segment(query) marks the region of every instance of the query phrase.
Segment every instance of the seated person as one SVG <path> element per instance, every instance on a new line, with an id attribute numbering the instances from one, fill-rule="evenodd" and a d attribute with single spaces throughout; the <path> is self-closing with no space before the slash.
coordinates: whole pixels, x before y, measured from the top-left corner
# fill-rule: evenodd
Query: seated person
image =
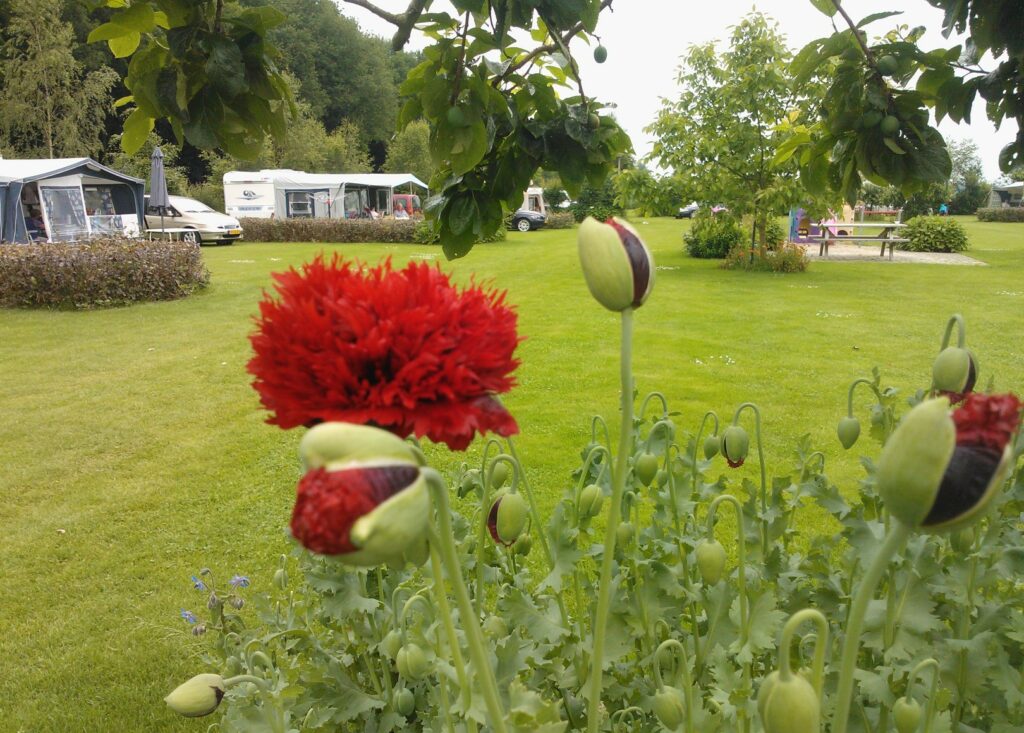
<path id="1" fill-rule="evenodd" d="M 399 203 L 394 210 L 394 219 L 408 219 L 409 215 L 405 208 L 403 204 Z"/>
<path id="2" fill-rule="evenodd" d="M 45 237 L 45 225 L 42 216 L 42 211 L 37 207 L 29 207 L 25 221 L 26 228 L 30 236 L 41 236 Z"/>

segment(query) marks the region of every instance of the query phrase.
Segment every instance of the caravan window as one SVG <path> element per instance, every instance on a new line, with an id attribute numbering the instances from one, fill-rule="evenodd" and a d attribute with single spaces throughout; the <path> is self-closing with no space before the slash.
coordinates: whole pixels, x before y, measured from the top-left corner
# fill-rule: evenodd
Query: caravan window
<path id="1" fill-rule="evenodd" d="M 88 236 L 88 230 L 85 207 L 81 189 L 77 187 L 46 187 L 40 187 L 50 231 L 50 240 L 55 241 L 71 241 Z"/>

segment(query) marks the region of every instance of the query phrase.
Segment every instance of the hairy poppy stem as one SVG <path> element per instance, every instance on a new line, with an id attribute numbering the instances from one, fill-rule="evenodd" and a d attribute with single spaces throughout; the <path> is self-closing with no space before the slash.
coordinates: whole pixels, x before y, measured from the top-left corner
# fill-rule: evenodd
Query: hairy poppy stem
<path id="1" fill-rule="evenodd" d="M 430 556 L 435 592 L 435 598 L 451 651 L 451 658 L 457 674 L 464 708 L 470 710 L 472 690 L 466 676 L 466 670 L 461 650 L 451 614 L 441 569 L 441 561 L 434 543 L 429 542 Z M 467 717 L 470 731 L 475 731 L 476 727 L 475 721 Z M 446 708 L 446 717 L 448 712 Z"/>
<path id="2" fill-rule="evenodd" d="M 631 362 L 633 315 L 633 308 L 627 308 L 621 312 L 620 372 L 621 394 L 619 447 L 614 466 L 612 486 L 599 583 L 597 608 L 592 631 L 593 646 L 588 696 L 587 733 L 597 733 L 599 727 L 604 653 L 607 624 L 610 608 L 614 553 L 627 471 L 627 462 L 632 453 L 633 445 L 633 386 Z"/>
<path id="3" fill-rule="evenodd" d="M 442 477 L 433 469 L 421 469 L 433 497 L 438 528 L 430 527 L 430 544 L 439 551 L 449 577 L 459 610 L 460 619 L 467 638 L 472 662 L 477 673 L 476 679 L 485 702 L 491 727 L 495 733 L 506 733 L 505 714 L 498 691 L 493 669 L 484 645 L 483 634 L 470 597 L 462 578 L 460 566 L 453 542 L 454 534 L 447 488 Z"/>
<path id="4" fill-rule="evenodd" d="M 767 513 L 767 490 L 766 467 L 763 449 L 761 425 L 761 416 L 759 408 L 753 403 L 747 402 L 740 405 L 735 411 L 732 424 L 737 425 L 742 411 L 747 408 L 755 414 L 755 434 L 759 461 L 760 475 L 760 501 L 762 517 L 760 521 L 762 552 L 762 562 L 767 563 L 769 551 L 768 529 L 765 517 Z"/>
<path id="5" fill-rule="evenodd" d="M 841 659 L 840 674 L 831 729 L 832 733 L 846 733 L 848 725 L 853 693 L 853 687 L 859 649 L 860 637 L 867 608 L 881 579 L 893 556 L 899 552 L 908 540 L 912 531 L 909 527 L 893 517 L 891 527 L 877 553 L 865 573 L 852 599 L 847 621 Z"/>

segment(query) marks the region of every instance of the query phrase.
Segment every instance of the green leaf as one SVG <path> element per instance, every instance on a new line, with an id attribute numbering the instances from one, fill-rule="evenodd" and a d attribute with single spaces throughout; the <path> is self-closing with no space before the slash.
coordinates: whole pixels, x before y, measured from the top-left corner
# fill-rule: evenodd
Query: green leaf
<path id="1" fill-rule="evenodd" d="M 894 16 L 901 15 L 903 11 L 888 11 L 884 12 L 878 12 L 867 16 L 857 23 L 855 27 L 859 29 L 875 21 Z"/>
<path id="2" fill-rule="evenodd" d="M 231 40 L 220 37 L 216 37 L 211 40 L 210 54 L 205 66 L 206 72 L 213 86 L 228 97 L 232 97 L 244 90 L 246 86 L 245 70 L 241 51 L 236 43 Z"/>
<path id="3" fill-rule="evenodd" d="M 141 43 L 141 33 L 132 31 L 127 34 L 116 38 L 112 38 L 108 40 L 108 45 L 115 58 L 124 58 L 134 53 Z"/>
<path id="4" fill-rule="evenodd" d="M 128 29 L 140 33 L 147 33 L 153 30 L 156 24 L 155 14 L 151 5 L 147 2 L 137 2 L 125 10 L 112 16 L 111 22 Z"/>
<path id="5" fill-rule="evenodd" d="M 884 137 L 883 140 L 884 145 L 892 152 L 898 155 L 905 155 L 906 151 L 897 144 L 892 138 L 888 137 Z"/>
<path id="6" fill-rule="evenodd" d="M 472 193 L 464 193 L 452 201 L 446 209 L 448 226 L 454 234 L 461 235 L 472 232 L 479 217 L 479 209 Z"/>
<path id="7" fill-rule="evenodd" d="M 131 34 L 132 30 L 112 22 L 108 22 L 102 24 L 90 32 L 87 38 L 87 42 L 91 43 L 119 38 Z"/>
<path id="8" fill-rule="evenodd" d="M 827 16 L 832 17 L 838 12 L 832 0 L 810 0 L 812 5 L 818 10 Z"/>
<path id="9" fill-rule="evenodd" d="M 153 130 L 155 121 L 153 117 L 146 114 L 143 110 L 136 108 L 125 120 L 123 133 L 121 137 L 121 147 L 129 155 L 133 154 L 139 150 L 145 142 L 149 134 Z"/>

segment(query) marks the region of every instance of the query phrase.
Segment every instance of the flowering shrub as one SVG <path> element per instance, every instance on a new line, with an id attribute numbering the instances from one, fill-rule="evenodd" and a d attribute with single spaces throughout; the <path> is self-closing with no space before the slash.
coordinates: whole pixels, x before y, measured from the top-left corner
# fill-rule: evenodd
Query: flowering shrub
<path id="1" fill-rule="evenodd" d="M 1019 667 L 1024 661 L 1024 616 L 1019 607 L 1019 578 L 1024 569 L 1021 403 L 1014 395 L 976 395 L 962 318 L 950 319 L 928 388 L 914 392 L 902 417 L 896 389 L 882 386 L 879 373 L 853 381 L 837 436 L 848 449 L 861 437 L 854 396 L 861 385 L 872 393 L 870 434 L 883 446 L 877 461 L 863 458 L 865 473 L 854 502 L 828 479 L 824 453 L 800 437 L 789 465 L 769 477 L 758 407 L 742 402 L 726 422 L 710 411 L 686 433 L 664 396 L 651 392 L 635 413 L 630 353 L 633 317 L 652 292 L 654 260 L 626 222 L 587 220 L 580 229 L 579 252 L 587 286 L 601 305 L 620 316 L 622 348 L 618 449 L 603 418 L 595 417 L 577 467 L 559 479 L 565 491 L 547 522 L 536 511 L 530 478 L 512 440 L 488 439 L 478 465 L 463 464 L 447 481 L 424 464 L 417 446 L 375 426 L 325 422 L 307 432 L 298 448 L 303 477 L 292 526 L 296 539 L 332 557 L 304 553 L 281 562 L 271 591 L 258 596 L 259 622 L 215 616 L 207 625 L 215 633 L 210 662 L 225 674 L 201 673 L 170 694 L 167 705 L 184 714 L 205 715 L 227 700 L 219 730 L 370 730 L 617 731 L 819 733 L 828 717 L 830 733 L 864 731 L 1014 731 L 1024 723 Z M 311 319 L 329 311 L 361 312 L 383 292 L 408 288 L 386 266 L 363 274 L 333 263 L 335 287 L 317 289 L 322 261 L 310 271 L 286 275 L 277 308 Z M 287 332 L 268 328 L 266 311 L 257 337 L 286 342 L 260 355 L 295 378 L 307 358 L 309 372 L 335 379 L 311 349 L 287 347 Z M 798 517 L 811 509 L 831 515 L 836 530 L 824 537 L 803 534 Z M 732 480 L 718 474 L 756 461 L 759 480 Z M 419 409 L 415 396 L 402 406 L 412 414 L 384 426 L 404 435 Z M 390 372 L 360 368 L 367 384 L 390 384 Z M 450 511 L 449 484 L 470 508 L 465 516 Z M 343 373 L 361 362 L 333 354 L 332 370 Z M 732 513 L 734 533 L 716 526 L 722 509 Z M 937 393 L 952 390 L 964 399 L 958 408 Z M 397 350 L 405 336 L 387 340 Z"/>
<path id="2" fill-rule="evenodd" d="M 55 243 L 0 246 L 0 307 L 14 307 L 83 309 L 124 305 L 136 302 L 167 300 L 184 297 L 207 285 L 209 278 L 199 247 L 192 243 L 110 238 L 78 243 Z"/>
<path id="3" fill-rule="evenodd" d="M 896 248 L 918 252 L 960 252 L 965 250 L 969 247 L 966 231 L 962 225 L 954 219 L 946 216 L 919 216 L 908 221 L 906 226 L 900 233 L 910 241 L 897 244 Z"/>
<path id="4" fill-rule="evenodd" d="M 354 243 L 376 242 L 385 243 L 415 243 L 418 220 L 373 219 L 280 218 L 276 219 L 254 218 L 244 218 L 240 220 L 247 240 L 261 242 L 309 242 Z"/>
<path id="5" fill-rule="evenodd" d="M 1013 222 L 1024 223 L 1024 207 L 993 207 L 991 208 L 981 208 L 977 210 L 976 214 L 979 221 L 996 222 Z"/>

